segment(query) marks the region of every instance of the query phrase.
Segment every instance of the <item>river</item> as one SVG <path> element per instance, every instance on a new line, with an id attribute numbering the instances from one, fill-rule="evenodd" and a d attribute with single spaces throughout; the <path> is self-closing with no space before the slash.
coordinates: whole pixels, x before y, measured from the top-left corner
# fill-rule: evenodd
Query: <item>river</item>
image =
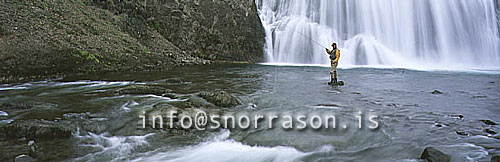
<path id="1" fill-rule="evenodd" d="M 346 82 L 345 86 L 333 87 L 326 84 L 329 80 L 329 68 L 314 66 L 274 66 L 258 64 L 217 64 L 201 66 L 182 67 L 163 72 L 121 73 L 72 76 L 51 80 L 18 84 L 0 84 L 0 103 L 23 103 L 36 102 L 53 105 L 24 110 L 0 108 L 2 112 L 1 125 L 18 121 L 40 119 L 51 121 L 69 121 L 76 126 L 70 138 L 35 141 L 41 149 L 45 160 L 66 161 L 276 161 L 417 161 L 425 147 L 432 146 L 441 150 L 452 157 L 452 161 L 488 161 L 492 154 L 500 154 L 499 135 L 484 130 L 488 129 L 498 131 L 500 127 L 486 124 L 480 120 L 500 121 L 500 76 L 498 71 L 421 71 L 402 69 L 353 68 L 339 70 L 339 78 Z M 212 110 L 235 113 L 262 114 L 270 113 L 281 114 L 335 114 L 339 121 L 347 121 L 348 128 L 287 130 L 281 128 L 221 129 L 201 131 L 194 130 L 177 132 L 166 129 L 143 129 L 138 126 L 141 120 L 137 114 L 160 103 L 172 104 L 185 101 L 186 96 L 195 95 L 203 91 L 210 91 L 223 90 L 238 97 L 242 104 L 226 108 L 217 107 Z M 11 160 L 19 154 L 26 154 L 28 139 L 11 139 L 0 135 L 3 160 Z M 159 94 L 116 94 L 117 90 L 133 85 L 159 86 L 178 97 L 170 97 Z M 370 129 L 365 126 L 361 129 L 356 128 L 356 118 L 352 115 L 359 112 L 377 115 L 378 129 Z M 85 132 L 80 122 L 95 126 Z M 431 93 L 436 90 L 442 93 Z"/>

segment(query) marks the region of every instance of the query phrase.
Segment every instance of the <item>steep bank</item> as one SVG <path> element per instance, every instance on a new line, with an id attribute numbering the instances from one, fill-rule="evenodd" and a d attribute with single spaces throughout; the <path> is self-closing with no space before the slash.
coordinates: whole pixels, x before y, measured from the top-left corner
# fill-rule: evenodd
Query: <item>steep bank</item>
<path id="1" fill-rule="evenodd" d="M 187 1 L 179 2 L 171 0 L 163 2 L 155 1 L 148 3 L 141 1 L 55 1 L 22 1 L 0 1 L 0 59 L 3 65 L 0 71 L 0 79 L 4 82 L 75 73 L 80 73 L 114 71 L 132 71 L 165 70 L 178 65 L 204 64 L 212 60 L 237 61 L 247 61 L 254 62 L 261 61 L 263 44 L 265 35 L 253 1 L 240 0 L 236 1 Z"/>

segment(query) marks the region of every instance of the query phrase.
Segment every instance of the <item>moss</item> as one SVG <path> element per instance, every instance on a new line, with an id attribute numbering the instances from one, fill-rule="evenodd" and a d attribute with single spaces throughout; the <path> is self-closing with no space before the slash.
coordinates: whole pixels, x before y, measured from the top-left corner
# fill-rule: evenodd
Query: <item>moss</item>
<path id="1" fill-rule="evenodd" d="M 10 35 L 9 34 L 9 33 L 7 29 L 4 27 L 6 26 L 0 25 L 0 36 Z"/>
<path id="2" fill-rule="evenodd" d="M 148 47 L 144 47 L 143 52 L 147 54 L 152 54 L 152 52 L 148 50 L 150 49 L 146 48 Z"/>
<path id="3" fill-rule="evenodd" d="M 200 52 L 196 52 L 195 55 L 200 58 L 204 59 L 208 56 L 203 52 L 199 51 Z"/>
<path id="4" fill-rule="evenodd" d="M 90 53 L 84 50 L 78 50 L 78 53 L 74 56 L 81 58 L 81 59 L 91 61 L 98 64 L 99 63 L 100 63 L 102 62 L 98 59 L 103 57 L 97 53 Z"/>

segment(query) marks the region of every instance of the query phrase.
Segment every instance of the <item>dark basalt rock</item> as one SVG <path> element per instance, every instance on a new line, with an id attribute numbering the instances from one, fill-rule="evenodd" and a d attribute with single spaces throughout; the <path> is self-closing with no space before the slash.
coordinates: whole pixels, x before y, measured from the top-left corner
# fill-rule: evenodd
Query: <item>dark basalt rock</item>
<path id="1" fill-rule="evenodd" d="M 489 128 L 488 128 L 483 131 L 490 134 L 497 134 L 497 131 L 493 129 Z"/>
<path id="2" fill-rule="evenodd" d="M 162 87 L 157 86 L 139 85 L 133 85 L 118 89 L 117 92 L 118 93 L 121 95 L 127 94 L 136 95 L 148 95 L 146 94 L 160 95 L 160 96 L 166 93 L 170 92 L 171 91 L 167 89 Z"/>
<path id="3" fill-rule="evenodd" d="M 34 162 L 38 161 L 38 160 L 34 158 L 27 155 L 21 155 L 17 156 L 14 160 L 16 162 Z"/>
<path id="4" fill-rule="evenodd" d="M 466 136 L 470 135 L 466 132 L 460 131 L 456 131 L 456 133 L 459 135 Z"/>
<path id="5" fill-rule="evenodd" d="M 450 157 L 444 153 L 432 147 L 426 147 L 423 152 L 421 156 L 421 159 L 424 159 L 430 162 L 450 162 Z"/>
<path id="6" fill-rule="evenodd" d="M 337 86 L 341 86 L 345 85 L 343 81 L 339 81 L 336 83 L 332 82 L 328 82 L 328 85 Z"/>
<path id="7" fill-rule="evenodd" d="M 180 102 L 175 102 L 169 103 L 172 105 L 181 108 L 213 108 L 217 107 L 213 104 L 200 97 L 196 95 L 190 95 L 192 96 L 187 96 L 187 99 L 186 101 Z M 179 98 L 185 98 L 186 96 L 183 96 Z"/>
<path id="8" fill-rule="evenodd" d="M 484 119 L 483 120 L 479 120 L 482 122 L 487 125 L 498 125 L 498 124 L 490 120 Z"/>
<path id="9" fill-rule="evenodd" d="M 69 138 L 72 136 L 72 132 L 75 128 L 74 126 L 66 122 L 61 122 L 38 120 L 23 120 L 21 121 L 15 121 L 9 124 L 0 125 L 1 132 L 5 134 L 8 138 L 25 138 L 30 140 L 41 139 L 58 139 Z"/>
<path id="10" fill-rule="evenodd" d="M 444 93 L 438 90 L 435 90 L 430 93 L 434 94 L 444 94 Z"/>
<path id="11" fill-rule="evenodd" d="M 225 107 L 231 107 L 236 106 L 241 104 L 237 97 L 234 96 L 224 91 L 218 91 L 209 93 L 206 92 L 200 93 L 199 96 L 208 101 L 218 106 Z"/>

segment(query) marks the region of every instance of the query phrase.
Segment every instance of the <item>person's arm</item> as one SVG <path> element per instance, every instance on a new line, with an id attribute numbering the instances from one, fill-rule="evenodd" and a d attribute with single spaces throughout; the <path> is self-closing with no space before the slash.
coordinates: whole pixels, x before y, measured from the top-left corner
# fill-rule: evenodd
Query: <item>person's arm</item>
<path id="1" fill-rule="evenodd" d="M 338 61 L 340 57 L 340 50 L 338 50 L 335 52 L 336 58 L 334 61 L 336 63 L 338 63 Z"/>
<path id="2" fill-rule="evenodd" d="M 325 48 L 328 55 L 329 53 L 329 55 L 332 54 L 333 49 L 331 52 L 328 48 Z"/>

